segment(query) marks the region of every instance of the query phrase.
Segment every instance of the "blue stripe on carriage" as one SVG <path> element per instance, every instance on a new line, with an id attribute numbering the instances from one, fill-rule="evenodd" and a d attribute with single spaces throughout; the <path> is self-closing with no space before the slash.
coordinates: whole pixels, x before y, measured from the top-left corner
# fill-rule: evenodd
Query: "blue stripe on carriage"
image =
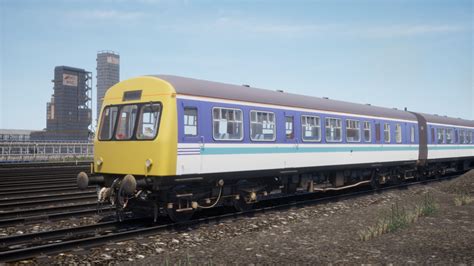
<path id="1" fill-rule="evenodd" d="M 315 153 L 338 152 L 366 152 L 389 151 L 417 151 L 419 147 L 410 147 L 388 146 L 384 146 L 382 147 L 301 147 L 297 148 L 293 147 L 204 147 L 201 151 L 201 155 L 210 155 L 233 154 L 260 154 L 283 153 Z M 459 147 L 429 147 L 430 150 L 438 150 L 461 149 L 472 149 L 474 152 L 474 147 L 465 147 L 461 146 Z"/>

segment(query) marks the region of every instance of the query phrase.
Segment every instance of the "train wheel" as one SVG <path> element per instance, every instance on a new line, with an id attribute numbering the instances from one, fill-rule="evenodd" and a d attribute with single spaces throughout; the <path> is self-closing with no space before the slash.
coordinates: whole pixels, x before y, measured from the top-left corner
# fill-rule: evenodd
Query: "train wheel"
<path id="1" fill-rule="evenodd" d="M 416 179 L 417 181 L 422 182 L 426 181 L 427 177 L 427 175 L 425 171 L 419 171 L 417 174 Z"/>
<path id="2" fill-rule="evenodd" d="M 245 193 L 240 193 L 239 198 L 240 199 L 234 199 L 233 204 L 234 207 L 237 211 L 242 212 L 248 211 L 252 209 L 254 204 L 255 203 L 250 202 L 250 203 L 244 198 L 246 197 Z"/>
<path id="3" fill-rule="evenodd" d="M 378 174 L 374 173 L 371 179 L 370 186 L 371 184 L 371 186 L 374 190 L 378 190 L 380 189 L 380 185 L 379 176 Z"/>
<path id="4" fill-rule="evenodd" d="M 195 211 L 194 210 L 179 212 L 174 208 L 170 208 L 172 209 L 167 209 L 167 213 L 169 218 L 174 222 L 182 222 L 189 221 L 192 217 L 193 216 Z"/>

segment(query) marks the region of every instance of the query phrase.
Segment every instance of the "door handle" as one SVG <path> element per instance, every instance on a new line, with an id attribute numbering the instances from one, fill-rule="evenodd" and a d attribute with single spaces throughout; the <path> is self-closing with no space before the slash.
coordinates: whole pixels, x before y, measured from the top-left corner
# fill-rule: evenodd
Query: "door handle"
<path id="1" fill-rule="evenodd" d="M 200 148 L 203 149 L 204 149 L 205 144 L 204 141 L 204 136 L 200 136 Z"/>

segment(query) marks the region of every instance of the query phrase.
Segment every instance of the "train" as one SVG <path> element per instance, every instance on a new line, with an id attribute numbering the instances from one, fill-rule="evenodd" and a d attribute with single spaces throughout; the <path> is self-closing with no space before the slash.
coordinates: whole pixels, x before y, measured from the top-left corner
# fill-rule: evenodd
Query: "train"
<path id="1" fill-rule="evenodd" d="M 98 202 L 113 205 L 121 220 L 129 213 L 153 213 L 154 221 L 165 215 L 174 221 L 189 220 L 196 211 L 224 205 L 231 206 L 240 211 L 251 209 L 256 202 L 281 195 L 301 193 L 318 193 L 364 185 L 377 188 L 384 184 L 399 183 L 410 179 L 421 180 L 440 176 L 450 172 L 474 169 L 474 121 L 449 117 L 348 102 L 256 88 L 246 85 L 235 85 L 171 75 L 139 76 L 122 81 L 110 88 L 105 95 L 94 142 L 94 160 L 89 174 L 82 172 L 77 175 L 78 188 L 84 189 L 92 185 L 98 185 Z"/>

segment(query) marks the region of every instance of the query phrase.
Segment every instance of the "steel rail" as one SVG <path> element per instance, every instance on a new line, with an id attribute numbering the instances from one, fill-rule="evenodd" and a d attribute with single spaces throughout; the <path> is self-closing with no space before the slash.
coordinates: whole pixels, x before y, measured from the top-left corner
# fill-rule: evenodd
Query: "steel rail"
<path id="1" fill-rule="evenodd" d="M 100 213 L 97 210 L 97 208 L 88 208 L 75 211 L 69 211 L 56 213 L 44 214 L 46 215 L 31 216 L 15 218 L 11 218 L 0 220 L 0 226 L 18 225 L 22 223 L 41 222 L 47 220 L 51 221 L 71 217 L 89 215 L 104 213 L 114 210 L 109 207 L 102 208 Z"/>
<path id="2" fill-rule="evenodd" d="M 27 193 L 30 191 L 34 191 L 39 189 L 43 189 L 62 188 L 74 188 L 78 189 L 77 185 L 72 185 L 69 183 L 65 184 L 47 185 L 42 186 L 40 185 L 31 186 L 22 188 L 20 187 L 13 188 L 0 190 L 0 195 L 4 195 L 8 193 L 15 192 L 22 192 Z"/>
<path id="3" fill-rule="evenodd" d="M 58 200 L 65 199 L 66 199 L 80 195 L 96 195 L 96 191 L 89 190 L 83 191 L 78 190 L 73 192 L 67 193 L 63 193 L 51 194 L 34 196 L 18 197 L 8 197 L 0 198 L 0 204 L 15 203 L 26 202 L 35 200 L 54 199 Z"/>
<path id="4" fill-rule="evenodd" d="M 27 207 L 40 207 L 46 205 L 61 204 L 68 203 L 90 201 L 92 202 L 97 200 L 97 196 L 94 194 L 80 194 L 82 195 L 77 195 L 70 197 L 64 197 L 48 199 L 44 199 L 32 200 L 20 202 L 14 202 L 4 203 L 0 201 L 0 210 L 12 210 Z"/>
<path id="5" fill-rule="evenodd" d="M 39 179 L 38 181 L 34 182 L 18 182 L 6 184 L 0 184 L 0 190 L 7 188 L 25 186 L 45 185 L 56 184 L 73 184 L 77 181 L 75 179 L 67 180 L 62 179 L 56 180 L 44 180 Z"/>
<path id="6" fill-rule="evenodd" d="M 77 237 L 78 235 L 91 234 L 97 234 L 103 231 L 112 229 L 116 229 L 125 225 L 120 222 L 116 221 L 111 221 L 89 225 L 75 227 L 34 233 L 16 235 L 0 238 L 0 249 L 5 249 L 14 245 L 24 244 L 43 243 L 46 241 L 56 240 L 54 241 Z M 127 220 L 126 223 L 129 224 L 135 221 L 143 221 L 140 219 L 135 219 L 133 220 Z"/>
<path id="7" fill-rule="evenodd" d="M 44 189 L 34 189 L 26 191 L 18 190 L 17 191 L 3 192 L 0 194 L 0 198 L 7 198 L 13 196 L 37 195 L 39 194 L 41 195 L 45 195 L 46 193 L 55 192 L 60 192 L 64 193 L 69 192 L 74 192 L 78 191 L 78 189 L 77 185 L 73 186 L 69 186 L 57 188 L 53 188 L 49 187 Z M 94 190 L 95 192 L 95 187 L 89 187 L 87 191 L 90 190 Z"/>
<path id="8" fill-rule="evenodd" d="M 38 215 L 47 217 L 59 212 L 66 211 L 70 211 L 87 209 L 94 208 L 98 205 L 95 201 L 94 203 L 88 203 L 74 204 L 58 206 L 53 206 L 49 207 L 23 210 L 18 210 L 6 211 L 0 212 L 0 225 L 3 219 L 20 218 L 28 218 L 31 216 L 38 216 Z"/>

